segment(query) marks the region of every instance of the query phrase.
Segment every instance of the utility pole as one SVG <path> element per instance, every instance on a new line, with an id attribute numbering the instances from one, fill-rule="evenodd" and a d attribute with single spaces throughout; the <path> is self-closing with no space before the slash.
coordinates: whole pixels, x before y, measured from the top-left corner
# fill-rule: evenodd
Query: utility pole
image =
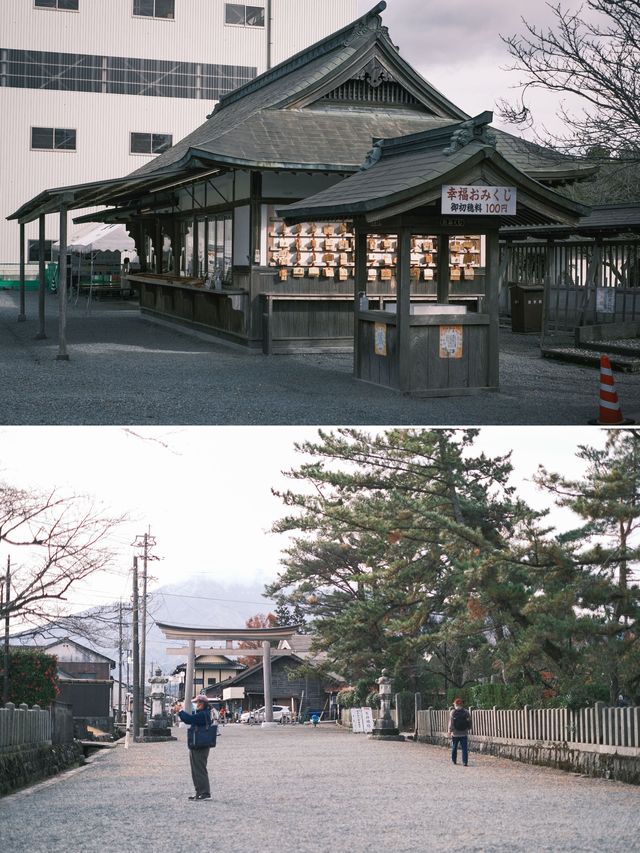
<path id="1" fill-rule="evenodd" d="M 142 715 L 143 714 L 146 677 L 146 656 L 147 614 L 147 587 L 148 577 L 147 566 L 148 560 L 159 559 L 149 553 L 149 549 L 155 545 L 156 541 L 154 537 L 150 535 L 150 528 L 149 531 L 138 537 L 134 543 L 134 547 L 142 548 L 143 568 L 142 582 L 141 621 L 140 666 L 139 671 Z"/>
<path id="2" fill-rule="evenodd" d="M 122 665 L 123 643 L 123 629 L 122 606 L 122 599 L 119 602 L 119 633 L 118 656 L 118 722 L 121 722 L 122 710 Z"/>
<path id="3" fill-rule="evenodd" d="M 133 726 L 134 740 L 139 734 L 140 712 L 140 689 L 139 666 L 139 647 L 138 624 L 138 570 L 137 557 L 133 557 L 133 589 L 132 612 L 132 640 L 133 662 Z"/>
<path id="4" fill-rule="evenodd" d="M 10 554 L 7 557 L 7 565 L 6 574 L 4 580 L 4 586 L 5 594 L 4 598 L 5 620 L 4 643 L 4 666 L 3 689 L 3 705 L 9 701 L 10 690 L 9 637 L 9 618 L 11 596 L 10 585 L 10 572 L 11 568 L 10 559 Z"/>

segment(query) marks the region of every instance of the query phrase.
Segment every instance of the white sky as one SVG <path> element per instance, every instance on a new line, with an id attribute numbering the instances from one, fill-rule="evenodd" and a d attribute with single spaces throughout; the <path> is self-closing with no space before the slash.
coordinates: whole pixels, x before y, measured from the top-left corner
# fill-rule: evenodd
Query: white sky
<path id="1" fill-rule="evenodd" d="M 388 27 L 391 40 L 400 48 L 400 54 L 426 79 L 452 101 L 472 116 L 487 110 L 495 110 L 494 124 L 518 135 L 532 136 L 499 122 L 496 105 L 500 99 L 516 102 L 520 78 L 518 72 L 505 70 L 514 63 L 500 37 L 525 33 L 522 17 L 530 24 L 549 27 L 554 21 L 549 5 L 541 0 L 482 0 L 474 3 L 467 0 L 387 0 L 387 8 L 382 14 L 383 24 Z M 561 125 L 555 117 L 562 99 L 558 94 L 542 93 L 528 95 L 527 101 L 533 106 L 536 126 L 545 125 L 554 132 L 561 131 Z M 375 6 L 374 0 L 358 0 L 358 14 L 362 15 Z M 576 0 L 561 0 L 563 9 L 575 10 L 584 4 Z M 581 102 L 576 99 L 567 102 L 573 111 L 581 111 Z"/>
<path id="2" fill-rule="evenodd" d="M 150 564 L 150 573 L 158 580 L 149 587 L 183 580 L 193 575 L 208 574 L 220 584 L 262 584 L 277 577 L 279 556 L 287 540 L 268 532 L 274 520 L 285 514 L 281 502 L 271 494 L 271 487 L 287 487 L 281 472 L 298 466 L 304 458 L 293 450 L 294 441 L 317 438 L 316 427 L 134 427 L 131 432 L 119 427 L 0 427 L 0 479 L 21 487 L 58 488 L 65 492 L 93 495 L 109 512 L 130 514 L 115 543 L 122 558 L 115 574 L 93 578 L 83 590 L 77 589 L 69 600 L 87 607 L 129 597 L 128 575 L 134 553 L 133 540 L 150 528 L 157 541 L 155 553 L 163 559 Z M 582 464 L 574 456 L 578 444 L 604 445 L 605 431 L 592 427 L 484 427 L 476 446 L 492 456 L 513 448 L 513 483 L 530 503 L 539 508 L 547 506 L 547 498 L 528 481 L 540 463 L 569 475 L 580 473 Z M 555 512 L 554 520 L 561 528 L 570 522 Z M 0 566 L 7 559 L 0 544 Z"/>

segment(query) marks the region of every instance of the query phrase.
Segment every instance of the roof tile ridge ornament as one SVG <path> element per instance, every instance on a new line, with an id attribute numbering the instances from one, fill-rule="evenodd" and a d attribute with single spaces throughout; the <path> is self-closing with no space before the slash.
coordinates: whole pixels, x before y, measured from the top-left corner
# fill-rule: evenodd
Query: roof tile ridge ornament
<path id="1" fill-rule="evenodd" d="M 358 37 L 365 35 L 370 31 L 377 31 L 383 29 L 379 15 L 387 6 L 386 0 L 381 0 L 375 7 L 355 21 L 353 25 L 349 25 L 291 56 L 272 68 L 257 76 L 248 82 L 221 96 L 211 113 L 207 114 L 207 120 L 222 110 L 226 106 L 280 78 L 339 47 L 348 45 Z"/>
<path id="2" fill-rule="evenodd" d="M 380 13 L 386 9 L 387 5 L 386 0 L 382 0 L 377 5 L 355 22 L 353 28 L 345 34 L 345 37 L 342 43 L 344 46 L 348 46 L 354 41 L 366 35 L 370 32 L 382 32 L 387 31 L 388 34 L 387 28 L 383 27 Z"/>
<path id="3" fill-rule="evenodd" d="M 358 171 L 363 171 L 368 169 L 381 159 L 382 153 L 382 149 L 384 141 L 382 138 L 373 143 L 373 146 L 367 154 L 364 161 Z"/>
<path id="4" fill-rule="evenodd" d="M 476 116 L 461 123 L 452 134 L 449 146 L 442 150 L 445 155 L 450 155 L 455 153 L 467 145 L 472 142 L 480 142 L 491 147 L 496 148 L 497 144 L 497 136 L 493 130 L 488 126 L 493 119 L 493 115 L 492 111 L 486 111 Z"/>

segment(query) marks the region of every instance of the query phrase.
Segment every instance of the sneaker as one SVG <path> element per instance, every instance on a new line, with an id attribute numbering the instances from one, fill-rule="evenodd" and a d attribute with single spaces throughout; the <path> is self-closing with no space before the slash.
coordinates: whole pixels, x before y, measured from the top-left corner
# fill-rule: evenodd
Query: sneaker
<path id="1" fill-rule="evenodd" d="M 200 800 L 211 799 L 211 795 L 210 793 L 206 793 L 197 796 L 194 798 Z"/>

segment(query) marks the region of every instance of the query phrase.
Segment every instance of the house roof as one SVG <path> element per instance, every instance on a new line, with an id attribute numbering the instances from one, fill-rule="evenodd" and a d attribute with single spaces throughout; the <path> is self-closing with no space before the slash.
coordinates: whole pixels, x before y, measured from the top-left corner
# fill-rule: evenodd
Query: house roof
<path id="1" fill-rule="evenodd" d="M 442 185 L 484 183 L 490 186 L 516 186 L 518 190 L 518 211 L 516 217 L 508 217 L 504 221 L 543 222 L 555 221 L 573 223 L 589 209 L 561 195 L 535 180 L 499 151 L 499 136 L 488 126 L 493 114 L 486 112 L 474 118 L 449 127 L 428 130 L 414 135 L 380 140 L 374 146 L 360 170 L 343 181 L 310 197 L 277 209 L 289 222 L 363 216 L 372 221 L 381 221 L 393 215 L 429 205 L 439 205 Z"/>
<path id="2" fill-rule="evenodd" d="M 501 229 L 501 235 L 510 239 L 524 239 L 528 237 L 553 237 L 560 239 L 570 236 L 605 237 L 614 237 L 628 235 L 636 237 L 640 236 L 640 203 L 636 202 L 594 205 L 587 214 L 581 217 L 576 226 L 570 229 L 562 225 L 519 226 Z"/>
<path id="3" fill-rule="evenodd" d="M 68 637 L 62 637 L 44 644 L 28 643 L 22 644 L 16 648 L 38 649 L 44 651 L 48 651 L 57 646 L 64 644 L 72 645 L 90 655 L 93 661 L 104 662 L 109 663 L 111 669 L 115 668 L 116 662 L 108 657 Z M 24 634 L 25 639 L 34 639 L 27 634 Z M 58 656 L 58 663 L 64 663 L 64 660 Z"/>
<path id="4" fill-rule="evenodd" d="M 375 138 L 404 136 L 453 124 L 470 117 L 429 83 L 401 57 L 379 15 L 387 3 L 381 2 L 354 22 L 223 97 L 207 121 L 163 154 L 134 172 L 132 176 L 150 175 L 167 168 L 190 163 L 263 169 L 296 169 L 351 172 L 358 168 Z M 594 168 L 500 131 L 499 150 L 521 168 L 547 180 L 574 179 L 577 173 Z M 376 75 L 400 87 L 407 95 L 407 104 L 341 102 L 333 99 L 340 86 Z"/>

